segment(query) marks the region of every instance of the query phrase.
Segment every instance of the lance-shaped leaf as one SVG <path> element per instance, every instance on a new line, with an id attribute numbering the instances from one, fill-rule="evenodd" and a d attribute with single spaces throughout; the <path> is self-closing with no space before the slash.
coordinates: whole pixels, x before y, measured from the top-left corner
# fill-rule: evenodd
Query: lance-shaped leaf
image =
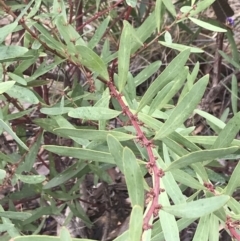
<path id="1" fill-rule="evenodd" d="M 179 169 L 173 169 L 175 170 L 171 170 L 171 172 L 175 180 L 180 183 L 185 185 L 194 189 L 201 190 L 207 190 L 207 188 L 205 187 L 189 174 Z"/>
<path id="2" fill-rule="evenodd" d="M 97 74 L 98 74 L 104 78 L 105 80 L 109 80 L 109 77 L 106 65 L 105 64 L 101 58 L 92 50 L 89 48 L 85 46 L 79 45 L 76 46 L 77 53 L 79 53 L 78 58 L 81 64 L 85 66 Z"/>
<path id="3" fill-rule="evenodd" d="M 29 89 L 25 87 L 14 85 L 12 88 L 5 92 L 13 98 L 17 99 L 21 101 L 26 102 L 33 104 L 38 104 L 39 102 L 39 101 L 35 94 Z"/>
<path id="4" fill-rule="evenodd" d="M 0 47 L 0 63 L 8 62 L 12 61 L 21 60 L 19 59 L 24 58 L 23 55 L 28 52 L 28 49 L 24 47 L 11 45 L 12 46 L 7 46 L 3 45 L 1 46 Z"/>
<path id="5" fill-rule="evenodd" d="M 42 108 L 41 107 L 40 112 L 47 115 L 62 115 L 67 113 L 74 108 L 70 107 L 51 107 L 49 108 Z"/>
<path id="6" fill-rule="evenodd" d="M 13 131 L 10 126 L 1 119 L 0 120 L 0 127 L 2 127 L 7 133 L 11 135 L 14 140 L 23 148 L 28 151 L 28 148 L 21 140 Z"/>
<path id="7" fill-rule="evenodd" d="M 124 25 L 120 40 L 120 42 L 118 54 L 118 83 L 119 91 L 121 92 L 123 89 L 127 81 L 128 74 L 129 68 L 130 58 L 130 54 L 131 50 L 130 45 L 132 36 L 131 35 L 131 28 L 129 27 L 129 23 L 126 21 L 124 21 Z"/>
<path id="8" fill-rule="evenodd" d="M 16 20 L 15 22 L 14 22 L 10 24 L 5 25 L 5 26 L 0 28 L 0 44 L 2 43 L 9 34 L 13 32 L 13 31 L 17 26 L 18 24 Z"/>
<path id="9" fill-rule="evenodd" d="M 6 175 L 6 171 L 2 169 L 0 169 L 0 180 L 3 180 L 4 179 Z"/>
<path id="10" fill-rule="evenodd" d="M 205 52 L 201 49 L 196 47 L 188 46 L 180 44 L 174 43 L 169 43 L 161 41 L 159 41 L 160 44 L 166 47 L 180 51 L 183 51 L 187 49 L 190 49 L 190 52 L 193 53 L 202 53 Z"/>
<path id="11" fill-rule="evenodd" d="M 129 148 L 125 147 L 123 153 L 123 161 L 124 173 L 126 180 L 126 182 L 132 206 L 137 205 L 138 205 L 143 208 L 144 196 L 144 191 L 143 178 L 141 170 L 136 158 L 134 154 Z"/>
<path id="12" fill-rule="evenodd" d="M 65 170 L 61 173 L 57 175 L 53 178 L 46 184 L 43 187 L 43 189 L 49 189 L 60 185 L 64 183 L 68 180 L 74 177 L 80 172 L 81 172 L 84 174 L 88 172 L 89 172 L 89 167 L 87 167 L 84 163 L 83 165 L 79 165 L 79 163 L 76 163 L 74 164 Z"/>
<path id="13" fill-rule="evenodd" d="M 130 218 L 129 227 L 129 240 L 134 241 L 139 241 L 141 238 L 142 231 L 143 215 L 143 208 L 137 205 L 135 205 L 132 210 Z"/>
<path id="14" fill-rule="evenodd" d="M 0 217 L 8 218 L 11 219 L 20 220 L 24 220 L 30 217 L 31 215 L 31 213 L 24 212 L 20 212 L 6 211 L 0 211 Z"/>
<path id="15" fill-rule="evenodd" d="M 80 107 L 70 111 L 68 114 L 70 117 L 77 118 L 92 120 L 105 120 L 114 118 L 118 116 L 121 112 L 102 107 Z"/>
<path id="16" fill-rule="evenodd" d="M 159 215 L 161 226 L 163 231 L 164 237 L 166 241 L 180 241 L 179 236 L 179 232 L 176 220 L 174 216 L 174 215 L 168 213 L 161 210 L 160 209 Z M 161 205 L 166 206 L 170 205 L 170 202 L 168 196 L 166 192 L 162 192 L 160 196 L 160 201 Z M 161 188 L 163 188 L 163 189 L 168 186 L 166 186 L 161 184 Z"/>
<path id="17" fill-rule="evenodd" d="M 210 240 L 208 239 L 210 223 L 210 215 L 206 215 L 206 216 L 201 217 L 198 224 L 196 231 L 194 235 L 193 241 L 206 241 Z"/>
<path id="18" fill-rule="evenodd" d="M 155 222 L 153 226 L 153 236 L 152 234 L 153 238 L 152 237 L 151 241 L 165 241 L 165 237 L 164 237 L 162 229 L 159 222 Z M 178 228 L 179 232 L 181 231 L 187 227 L 196 220 L 196 218 L 190 219 L 186 218 L 182 218 L 178 220 L 177 223 Z"/>
<path id="19" fill-rule="evenodd" d="M 185 70 L 183 68 L 189 56 L 190 52 L 189 50 L 186 50 L 182 52 L 177 56 L 171 62 L 159 76 L 155 80 L 147 90 L 142 99 L 139 105 L 138 110 L 139 111 L 146 105 L 151 101 L 158 92 L 160 90 L 168 83 L 174 79 L 181 72 Z"/>
<path id="20" fill-rule="evenodd" d="M 177 129 L 177 128 L 183 124 L 186 119 L 190 116 L 195 108 L 200 101 L 205 91 L 206 87 L 208 83 L 209 76 L 207 75 L 206 75 L 197 82 L 188 93 L 184 96 L 182 100 L 174 109 L 167 120 L 161 128 L 156 134 L 157 135 L 153 138 L 156 139 L 161 139 L 167 136 Z"/>
<path id="21" fill-rule="evenodd" d="M 213 148 L 219 148 L 227 146 L 233 141 L 236 135 L 239 131 L 240 127 L 240 112 L 239 112 L 233 116 L 232 119 L 230 119 L 224 128 L 220 133 L 212 147 Z"/>
<path id="22" fill-rule="evenodd" d="M 0 94 L 4 93 L 5 92 L 10 89 L 11 89 L 11 88 L 15 83 L 15 81 L 6 81 L 8 82 L 4 82 L 0 83 Z"/>
<path id="23" fill-rule="evenodd" d="M 120 142 L 112 135 L 110 133 L 107 137 L 107 141 L 109 149 L 109 150 L 115 161 L 120 170 L 120 171 L 124 173 L 123 162 L 123 149 L 124 149 Z"/>
<path id="24" fill-rule="evenodd" d="M 110 153 L 97 151 L 87 149 L 70 147 L 57 146 L 51 145 L 53 146 L 47 145 L 42 147 L 45 147 L 43 148 L 49 151 L 59 155 L 68 156 L 76 158 L 83 160 L 86 160 L 100 162 L 110 163 L 114 164 L 114 160 Z"/>
<path id="25" fill-rule="evenodd" d="M 162 15 L 162 0 L 157 0 L 156 3 L 155 11 L 158 13 L 156 14 L 155 15 L 157 27 L 158 32 L 160 32 L 161 25 Z"/>
<path id="26" fill-rule="evenodd" d="M 139 86 L 141 84 L 145 81 L 151 76 L 159 69 L 161 65 L 161 61 L 156 61 L 152 63 L 143 69 L 138 75 L 134 77 L 134 80 L 135 86 Z"/>
<path id="27" fill-rule="evenodd" d="M 188 73 L 188 67 L 187 69 L 185 66 L 184 71 L 180 72 L 178 76 L 171 82 L 168 84 L 172 83 L 174 83 L 173 84 L 169 90 L 169 88 L 164 88 L 159 93 L 153 101 L 150 107 L 149 114 L 152 114 L 156 109 L 160 109 L 166 105 L 175 95 L 183 85 L 185 80 L 186 80 Z M 165 90 L 166 91 L 166 89 L 169 91 L 162 93 L 162 91 L 165 89 Z M 163 97 L 163 93 L 166 93 L 164 96 Z M 169 85 L 165 85 L 167 86 L 169 87 Z"/>
<path id="28" fill-rule="evenodd" d="M 41 175 L 25 175 L 15 174 L 16 177 L 20 180 L 25 183 L 32 184 L 40 183 L 44 181 L 46 179 L 45 176 Z"/>
<path id="29" fill-rule="evenodd" d="M 14 224 L 0 224 L 0 232 L 5 232 L 9 229 L 14 227 Z"/>
<path id="30" fill-rule="evenodd" d="M 162 210 L 174 215 L 174 216 L 178 217 L 189 218 L 196 218 L 204 216 L 213 212 L 224 206 L 228 201 L 230 197 L 226 195 L 222 195 L 220 196 L 216 196 L 208 198 L 203 199 L 199 199 L 199 200 L 181 204 L 170 206 L 163 206 Z"/>
<path id="31" fill-rule="evenodd" d="M 58 134 L 61 134 L 73 137 L 77 137 L 90 140 L 105 140 L 107 139 L 107 135 L 110 134 L 116 138 L 117 140 L 122 141 L 130 140 L 131 139 L 136 138 L 135 136 L 128 134 L 120 132 L 114 131 L 95 130 L 74 129 L 66 128 L 65 128 L 59 128 L 54 130 L 54 132 Z"/>
<path id="32" fill-rule="evenodd" d="M 217 32 L 227 32 L 227 30 L 216 26 L 200 20 L 195 18 L 189 17 L 190 20 L 197 25 L 206 29 Z"/>
<path id="33" fill-rule="evenodd" d="M 74 45 L 81 45 L 85 46 L 86 45 L 83 39 L 82 38 L 72 25 L 67 22 L 68 21 L 64 19 L 63 15 L 61 15 L 57 17 L 56 21 L 56 25 L 59 31 L 59 32 L 64 40 L 68 46 L 71 45 L 74 47 Z M 71 54 L 75 54 L 73 53 L 68 53 Z"/>
<path id="34" fill-rule="evenodd" d="M 238 163 L 230 177 L 230 180 L 229 180 L 227 185 L 224 190 L 224 194 L 230 195 L 231 196 L 236 189 L 237 188 L 240 186 L 240 180 L 239 176 L 240 172 L 240 162 L 238 162 Z"/>
<path id="35" fill-rule="evenodd" d="M 63 241 L 72 241 L 71 235 L 70 234 L 67 228 L 66 227 L 62 227 L 61 229 L 60 236 L 60 240 Z"/>
<path id="36" fill-rule="evenodd" d="M 217 149 L 207 150 L 203 150 L 194 152 L 186 155 L 173 162 L 167 167 L 165 171 L 168 171 L 172 169 L 176 169 L 188 166 L 189 165 L 197 162 L 201 162 L 209 160 L 213 160 L 217 158 L 221 158 L 228 155 L 233 153 L 237 151 L 238 149 L 238 147 L 230 147 L 228 148 Z"/>
<path id="37" fill-rule="evenodd" d="M 101 39 L 105 32 L 109 23 L 110 19 L 109 15 L 105 20 L 104 19 L 98 28 L 97 28 L 95 33 L 91 39 L 88 43 L 88 47 L 91 49 L 93 49 Z"/>

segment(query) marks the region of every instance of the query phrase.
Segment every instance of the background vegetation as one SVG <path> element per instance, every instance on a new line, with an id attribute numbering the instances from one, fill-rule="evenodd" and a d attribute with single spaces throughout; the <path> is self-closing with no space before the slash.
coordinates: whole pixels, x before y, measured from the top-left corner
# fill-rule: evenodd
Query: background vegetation
<path id="1" fill-rule="evenodd" d="M 88 1 L 61 0 L 9 1 L 0 0 L 1 14 L 0 27 L 0 96 L 1 100 L 0 119 L 0 182 L 0 224 L 1 240 L 23 241 L 82 240 L 149 241 L 206 240 L 240 240 L 239 225 L 240 209 L 238 189 L 240 185 L 239 142 L 240 116 L 238 101 L 238 85 L 240 60 L 238 49 L 238 39 L 235 33 L 237 20 L 233 26 L 215 20 L 209 8 L 215 0 L 187 1 L 150 0 Z"/>

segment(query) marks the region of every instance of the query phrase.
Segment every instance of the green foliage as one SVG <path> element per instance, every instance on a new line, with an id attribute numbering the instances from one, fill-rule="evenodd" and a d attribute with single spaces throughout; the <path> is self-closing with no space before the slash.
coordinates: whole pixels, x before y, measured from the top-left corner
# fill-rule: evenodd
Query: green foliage
<path id="1" fill-rule="evenodd" d="M 95 205 L 88 194 L 101 183 L 105 187 L 116 182 L 110 170 L 119 171 L 126 187 L 131 209 L 127 229 L 107 240 L 181 241 L 180 232 L 194 223 L 196 228 L 192 241 L 218 240 L 220 227 L 224 227 L 235 239 L 240 217 L 240 208 L 236 194 L 240 186 L 239 176 L 240 164 L 236 164 L 229 176 L 217 173 L 217 168 L 221 168 L 220 160 L 238 160 L 240 142 L 237 138 L 240 127 L 240 113 L 238 109 L 238 90 L 237 79 L 240 62 L 236 43 L 228 26 L 200 16 L 212 4 L 214 0 L 192 1 L 183 1 L 177 4 L 167 0 L 157 0 L 155 6 L 142 1 L 81 1 L 47 0 L 29 1 L 0 1 L 1 13 L 12 20 L 0 29 L 0 96 L 1 100 L 0 119 L 1 142 L 0 163 L 0 230 L 3 234 L 0 240 L 23 241 L 33 240 L 88 241 L 98 239 L 94 235 L 95 215 L 90 216 L 91 211 L 96 212 L 100 196 Z M 233 51 L 233 57 L 221 50 L 215 55 L 213 74 L 205 74 L 201 63 L 208 60 L 210 49 L 195 43 L 203 29 L 213 32 L 225 33 Z M 57 237 L 44 235 L 47 216 L 55 218 L 62 215 L 66 208 L 69 212 L 61 224 L 62 228 Z M 229 96 L 229 107 L 222 103 L 222 111 L 218 116 L 210 108 L 217 103 L 212 94 L 225 86 Z M 215 77 L 222 57 L 233 75 Z M 80 232 L 75 236 L 70 226 L 73 215 L 81 220 Z M 109 220 L 104 225 L 101 239 L 106 241 L 111 226 Z M 87 190 L 85 179 L 91 176 L 91 191 Z M 176 42 L 176 28 L 185 32 Z M 105 200 L 104 212 L 108 213 L 111 201 Z M 7 140 L 11 140 L 14 150 L 7 150 Z M 206 127 L 208 134 L 196 131 L 202 126 Z M 33 208 L 24 204 L 34 201 L 38 205 Z M 85 237 L 81 230 L 86 228 L 90 237 Z M 16 33 L 18 40 L 8 41 Z"/>

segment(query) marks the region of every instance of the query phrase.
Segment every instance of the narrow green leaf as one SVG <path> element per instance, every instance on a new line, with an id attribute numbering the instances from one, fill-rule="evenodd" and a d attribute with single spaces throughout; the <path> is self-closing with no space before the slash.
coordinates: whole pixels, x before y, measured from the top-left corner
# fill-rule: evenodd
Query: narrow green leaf
<path id="1" fill-rule="evenodd" d="M 205 91 L 206 87 L 208 83 L 209 76 L 207 75 L 203 77 L 202 77 L 183 98 L 181 102 L 177 105 L 171 113 L 168 119 L 157 133 L 154 139 L 161 139 L 167 136 L 177 129 L 192 113 L 195 108 L 200 101 Z"/>
<path id="2" fill-rule="evenodd" d="M 159 224 L 158 226 L 159 222 L 155 222 L 153 226 L 153 239 L 152 237 L 151 241 L 164 241 L 165 239 L 163 233 L 163 232 L 160 225 Z M 177 224 L 179 232 L 186 228 L 187 227 L 197 219 L 195 218 L 191 219 L 187 218 L 182 218 L 177 221 Z"/>
<path id="3" fill-rule="evenodd" d="M 42 108 L 41 107 L 40 112 L 47 115 L 62 115 L 67 113 L 71 110 L 73 110 L 73 108 L 71 107 L 51 107 L 49 108 Z"/>
<path id="4" fill-rule="evenodd" d="M 5 232 L 10 229 L 14 227 L 14 224 L 0 224 L 0 232 Z"/>
<path id="5" fill-rule="evenodd" d="M 202 199 L 201 199 L 187 203 L 170 206 L 163 206 L 162 210 L 174 215 L 174 216 L 178 217 L 189 218 L 196 218 L 204 216 L 213 212 L 224 206 L 228 201 L 230 197 L 226 195 L 222 195 L 220 196 L 216 196 L 208 198 Z"/>
<path id="6" fill-rule="evenodd" d="M 72 25 L 68 23 L 67 19 L 62 15 L 61 15 L 57 17 L 56 22 L 57 27 L 60 33 L 67 45 L 69 47 L 73 49 L 74 49 L 74 45 L 81 45 L 86 46 L 86 44 L 82 38 Z M 69 54 L 75 54 L 70 52 Z M 65 5 L 65 3 L 62 4 Z"/>
<path id="7" fill-rule="evenodd" d="M 48 206 L 42 207 L 44 206 L 41 207 L 36 209 L 32 212 L 32 216 L 27 219 L 24 220 L 22 224 L 23 225 L 29 224 L 37 220 L 38 219 L 43 217 L 43 215 L 50 215 L 48 214 L 52 213 L 52 209 L 54 209 L 50 206 Z"/>
<path id="8" fill-rule="evenodd" d="M 24 144 L 12 130 L 10 126 L 5 123 L 1 118 L 0 121 L 0 127 L 2 127 L 7 133 L 11 135 L 14 140 L 22 147 L 26 150 L 28 151 L 28 147 Z"/>
<path id="9" fill-rule="evenodd" d="M 0 47 L 0 63 L 8 62 L 13 61 L 20 60 L 20 59 L 24 54 L 28 52 L 28 50 L 27 48 L 15 45 L 7 46 L 3 45 L 1 46 Z"/>
<path id="10" fill-rule="evenodd" d="M 139 241 L 141 238 L 142 231 L 143 217 L 143 208 L 141 206 L 135 205 L 134 205 L 132 210 L 131 213 L 129 225 L 129 240 L 134 241 Z"/>
<path id="11" fill-rule="evenodd" d="M 82 45 L 77 45 L 76 48 L 78 54 L 79 52 L 78 59 L 80 60 L 80 64 L 84 65 L 85 66 L 97 74 L 98 74 L 108 81 L 109 79 L 109 77 L 106 65 L 105 64 L 103 61 L 94 51 L 87 47 Z"/>
<path id="12" fill-rule="evenodd" d="M 134 77 L 135 86 L 137 87 L 138 86 L 148 79 L 151 76 L 159 69 L 161 65 L 161 61 L 156 61 L 152 63 L 143 69 L 138 75 Z"/>
<path id="13" fill-rule="evenodd" d="M 32 215 L 29 213 L 25 212 L 21 212 L 5 211 L 0 211 L 0 217 L 1 217 L 17 220 L 24 220 L 30 217 Z"/>
<path id="14" fill-rule="evenodd" d="M 167 167 L 165 171 L 168 171 L 172 169 L 182 168 L 194 163 L 199 162 L 201 162 L 209 160 L 213 160 L 217 158 L 221 158 L 233 153 L 237 151 L 238 149 L 238 147 L 228 147 L 230 148 L 226 148 L 207 150 L 203 150 L 194 152 L 184 156 L 173 162 Z"/>
<path id="15" fill-rule="evenodd" d="M 206 190 L 206 188 L 194 178 L 192 176 L 185 172 L 179 169 L 172 169 L 171 172 L 175 180 L 180 183 L 185 185 L 194 189 L 201 190 Z"/>
<path id="16" fill-rule="evenodd" d="M 68 114 L 69 116 L 74 118 L 78 118 L 92 120 L 105 120 L 115 118 L 122 112 L 113 110 L 107 108 L 99 107 L 78 107 L 80 108 L 72 109 Z"/>
<path id="17" fill-rule="evenodd" d="M 240 68 L 240 64 L 239 61 L 237 62 L 232 58 L 233 57 L 228 55 L 222 51 L 218 50 L 218 51 L 223 58 L 229 63 L 233 65 L 236 69 L 239 69 Z"/>
<path id="18" fill-rule="evenodd" d="M 109 149 L 109 150 L 115 161 L 118 167 L 122 173 L 124 173 L 123 162 L 123 147 L 120 143 L 113 135 L 109 134 L 107 137 L 107 141 Z"/>
<path id="19" fill-rule="evenodd" d="M 176 15 L 176 12 L 173 2 L 168 0 L 162 0 L 163 3 L 168 11 L 170 12 L 173 17 L 176 17 L 177 13 Z"/>
<path id="20" fill-rule="evenodd" d="M 29 89 L 25 87 L 14 85 L 16 86 L 14 86 L 6 92 L 10 97 L 15 98 L 23 102 L 27 102 L 33 104 L 38 104 L 39 102 L 39 101 L 35 94 Z"/>
<path id="21" fill-rule="evenodd" d="M 49 189 L 60 185 L 64 183 L 68 180 L 72 178 L 78 174 L 79 172 L 83 171 L 86 167 L 86 165 L 79 165 L 79 163 L 76 163 L 69 167 L 61 173 L 60 173 L 53 178 L 46 184 L 43 187 L 43 189 Z"/>
<path id="22" fill-rule="evenodd" d="M 239 187 L 240 187 L 240 180 L 239 176 L 240 170 L 240 162 L 238 162 L 238 163 L 230 177 L 230 181 L 229 179 L 227 186 L 225 188 L 223 193 L 227 195 L 232 196 L 233 192 Z"/>
<path id="23" fill-rule="evenodd" d="M 186 198 L 185 197 L 182 193 L 179 186 L 176 182 L 173 176 L 170 172 L 166 172 L 165 175 L 162 180 L 165 187 L 167 193 L 172 200 L 174 204 L 178 204 L 186 202 Z"/>
<path id="24" fill-rule="evenodd" d="M 58 50 L 59 51 L 63 54 L 64 53 L 64 49 L 66 48 L 62 42 L 55 39 L 51 34 L 52 33 L 42 25 L 37 23 L 35 23 L 34 26 L 41 34 L 39 36 L 40 40 L 44 41 L 49 44 L 47 45 L 50 47 L 54 50 Z"/>
<path id="25" fill-rule="evenodd" d="M 226 125 L 225 123 L 216 117 L 204 111 L 197 109 L 193 111 L 195 112 L 193 113 L 196 113 L 203 117 L 207 120 L 221 129 L 223 129 Z"/>
<path id="26" fill-rule="evenodd" d="M 233 75 L 232 78 L 231 93 L 231 102 L 233 113 L 235 114 L 237 113 L 238 105 L 238 85 L 236 75 Z"/>
<path id="27" fill-rule="evenodd" d="M 187 82 L 184 86 L 182 91 L 181 94 L 178 99 L 178 103 L 180 103 L 182 99 L 191 88 L 192 88 L 195 81 L 197 77 L 199 70 L 200 65 L 199 62 L 197 62 L 194 67 L 191 74 L 189 73 L 187 77 Z"/>
<path id="28" fill-rule="evenodd" d="M 158 92 L 160 90 L 168 83 L 173 79 L 182 71 L 185 64 L 189 56 L 190 52 L 189 50 L 186 50 L 182 52 L 177 56 L 171 62 L 159 76 L 155 80 L 147 90 L 142 99 L 139 105 L 138 110 L 139 111 L 153 99 L 153 98 Z"/>
<path id="29" fill-rule="evenodd" d="M 208 241 L 209 230 L 210 224 L 210 216 L 208 215 L 201 217 L 198 224 L 196 231 L 193 238 L 193 241 Z M 212 231 L 211 229 L 210 234 Z"/>
<path id="30" fill-rule="evenodd" d="M 199 144 L 208 145 L 213 145 L 216 140 L 217 140 L 217 136 L 185 136 L 185 138 L 192 142 Z M 234 139 L 230 144 L 230 146 L 240 146 L 240 140 Z"/>
<path id="31" fill-rule="evenodd" d="M 101 39 L 106 30 L 110 20 L 110 17 L 109 16 L 101 22 L 100 26 L 98 26 L 95 33 L 91 39 L 88 43 L 88 47 L 91 49 L 93 49 Z"/>
<path id="32" fill-rule="evenodd" d="M 43 75 L 53 69 L 58 65 L 62 63 L 62 62 L 66 60 L 60 59 L 59 59 L 50 64 L 44 61 L 36 70 L 31 76 L 26 79 L 27 82 L 29 82 L 34 80 L 40 76 Z"/>
<path id="33" fill-rule="evenodd" d="M 16 27 L 17 27 L 18 23 L 16 20 L 15 22 L 8 24 L 0 28 L 0 44 L 2 44 L 2 43 L 10 33 L 12 33 Z"/>
<path id="34" fill-rule="evenodd" d="M 172 81 L 170 82 L 159 91 L 157 95 L 153 100 L 150 106 L 148 114 L 150 114 L 150 115 L 157 109 L 161 110 L 164 105 L 167 104 L 168 100 L 164 101 L 165 98 L 169 92 L 173 87 L 174 85 L 174 81 Z"/>
<path id="35" fill-rule="evenodd" d="M 41 175 L 25 175 L 15 174 L 16 177 L 20 180 L 25 183 L 32 184 L 42 183 L 42 182 L 46 179 L 45 176 Z"/>
<path id="36" fill-rule="evenodd" d="M 22 173 L 23 171 L 28 172 L 30 172 L 33 167 L 35 162 L 37 158 L 37 155 L 41 146 L 42 142 L 41 144 L 42 137 L 40 134 L 36 141 L 35 142 L 31 147 L 31 148 L 25 157 L 25 160 L 18 165 L 17 172 L 15 173 Z"/>
<path id="37" fill-rule="evenodd" d="M 67 128 L 58 128 L 53 131 L 58 134 L 62 134 L 73 137 L 80 137 L 84 139 L 91 140 L 105 140 L 107 139 L 107 135 L 109 134 L 116 138 L 119 141 L 124 141 L 132 139 L 137 137 L 132 135 L 120 132 L 114 131 L 95 130 L 74 129 Z"/>
<path id="38" fill-rule="evenodd" d="M 67 228 L 66 227 L 62 227 L 60 233 L 60 240 L 63 241 L 72 241 L 71 235 L 70 234 Z"/>
<path id="39" fill-rule="evenodd" d="M 227 30 L 213 25 L 209 23 L 207 23 L 201 20 L 195 18 L 189 17 L 190 20 L 197 25 L 206 29 L 211 30 L 209 31 L 220 32 L 227 32 Z"/>
<path id="40" fill-rule="evenodd" d="M 136 158 L 134 154 L 129 148 L 125 147 L 123 153 L 123 161 L 124 173 L 128 190 L 131 202 L 131 206 L 138 205 L 143 208 L 144 198 L 144 193 L 143 178 L 141 170 Z"/>
<path id="41" fill-rule="evenodd" d="M 232 142 L 239 131 L 240 127 L 240 112 L 238 112 L 230 119 L 224 128 L 220 133 L 217 138 L 212 147 L 213 149 L 218 148 L 229 146 L 231 142 Z"/>
<path id="42" fill-rule="evenodd" d="M 32 8 L 28 15 L 27 16 L 28 20 L 29 19 L 37 14 L 37 12 L 38 12 L 41 5 L 41 2 L 43 1 L 39 0 L 35 0 L 35 2 L 34 0 L 35 4 Z"/>
<path id="43" fill-rule="evenodd" d="M 3 180 L 4 179 L 6 175 L 6 171 L 2 169 L 0 169 L 0 180 Z"/>
<path id="44" fill-rule="evenodd" d="M 66 5 L 64 1 L 65 0 L 55 0 L 53 1 L 52 10 L 53 16 L 56 17 L 62 16 L 65 21 L 66 22 L 67 22 L 67 18 L 66 7 L 65 7 Z M 55 21 L 53 22 L 56 22 L 56 18 L 52 19 Z"/>
<path id="45" fill-rule="evenodd" d="M 17 82 L 15 81 L 8 81 L 6 82 L 1 82 L 0 85 L 0 94 L 1 94 L 12 88 L 12 86 Z"/>
<path id="46" fill-rule="evenodd" d="M 174 216 L 173 215 L 168 213 L 161 210 L 160 209 L 159 216 L 159 217 L 165 240 L 168 241 L 180 241 L 179 234 L 179 232 L 176 220 Z M 162 192 L 160 196 L 160 202 L 162 206 L 166 206 L 170 205 L 170 202 L 168 196 L 166 192 Z M 161 188 L 166 188 L 167 186 L 161 184 Z"/>
<path id="47" fill-rule="evenodd" d="M 209 237 L 209 241 L 219 241 L 219 222 L 217 217 L 213 214 L 211 214 L 209 222 L 209 230 L 210 228 Z"/>
<path id="48" fill-rule="evenodd" d="M 185 80 L 186 80 L 188 73 L 188 68 L 184 68 L 184 71 L 181 71 L 177 77 L 176 78 L 162 89 L 158 94 L 151 104 L 149 112 L 149 114 L 152 114 L 156 109 L 160 109 L 159 110 L 165 106 L 175 95 L 183 85 Z M 170 83 L 171 83 L 173 82 L 171 89 L 165 87 L 169 86 Z M 165 96 L 163 96 L 163 93 L 165 93 Z"/>
<path id="49" fill-rule="evenodd" d="M 202 1 L 201 1 L 197 3 L 195 8 L 192 8 L 191 12 L 190 10 L 190 15 L 188 16 L 194 16 L 199 13 L 202 12 L 202 11 L 207 9 L 215 0 L 204 0 Z"/>
<path id="50" fill-rule="evenodd" d="M 13 80 L 18 83 L 22 85 L 27 86 L 27 83 L 25 79 L 20 76 L 10 72 L 8 72 L 8 76 Z"/>
<path id="51" fill-rule="evenodd" d="M 136 31 L 136 34 L 141 41 L 141 42 L 145 42 L 151 35 L 156 29 L 155 16 L 155 11 L 153 11 L 145 20 Z M 138 42 L 140 41 L 132 41 L 131 43 L 130 41 L 131 54 L 135 53 L 136 52 L 138 48 L 142 46 L 143 45 Z"/>
<path id="52" fill-rule="evenodd" d="M 159 41 L 160 44 L 166 47 L 180 51 L 185 51 L 183 50 L 189 49 L 191 53 L 203 53 L 204 51 L 202 49 L 195 47 L 188 46 L 180 44 L 174 43 L 169 43 L 161 41 Z"/>
<path id="53" fill-rule="evenodd" d="M 158 0 L 156 1 L 155 10 L 158 14 L 155 14 L 156 20 L 157 28 L 158 34 L 160 31 L 161 25 L 162 15 L 161 17 L 162 9 L 161 11 L 162 5 L 162 0 Z"/>
<path id="54" fill-rule="evenodd" d="M 129 71 L 130 57 L 131 50 L 129 46 L 130 45 L 132 36 L 131 35 L 129 24 L 125 19 L 123 23 L 124 25 L 121 36 L 120 41 L 118 55 L 118 88 L 121 93 L 127 81 L 128 71 Z"/>
<path id="55" fill-rule="evenodd" d="M 55 116 L 51 118 L 56 121 L 59 127 L 73 129 L 77 130 L 76 129 L 76 128 L 64 118 L 64 117 L 60 115 L 61 116 Z M 78 136 L 78 138 L 72 137 L 70 136 L 71 139 L 75 141 L 77 143 L 83 146 L 87 146 L 89 143 L 89 141 L 83 138 L 79 138 Z M 53 133 L 55 133 L 54 129 L 53 128 Z M 64 136 L 65 137 L 69 137 L 69 136 Z"/>
<path id="56" fill-rule="evenodd" d="M 172 44 L 172 37 L 170 33 L 168 32 L 170 31 L 166 31 L 164 35 L 164 40 L 165 42 L 163 43 Z"/>
<path id="57" fill-rule="evenodd" d="M 80 148 L 69 147 L 57 146 L 52 145 L 51 147 L 50 145 L 48 146 L 46 145 L 42 147 L 47 150 L 56 154 L 65 156 L 69 156 L 83 160 L 93 161 L 100 162 L 110 163 L 114 164 L 115 163 L 113 158 L 110 153 L 97 151 Z"/>
<path id="58" fill-rule="evenodd" d="M 7 230 L 7 234 L 8 233 L 10 237 L 14 238 L 15 237 L 20 236 L 20 234 L 17 228 L 15 228 L 15 226 L 12 227 Z M 1 218 L 3 225 L 13 225 L 10 219 L 8 218 L 3 217 Z M 4 212 L 4 210 L 2 206 L 0 204 L 0 212 Z"/>

